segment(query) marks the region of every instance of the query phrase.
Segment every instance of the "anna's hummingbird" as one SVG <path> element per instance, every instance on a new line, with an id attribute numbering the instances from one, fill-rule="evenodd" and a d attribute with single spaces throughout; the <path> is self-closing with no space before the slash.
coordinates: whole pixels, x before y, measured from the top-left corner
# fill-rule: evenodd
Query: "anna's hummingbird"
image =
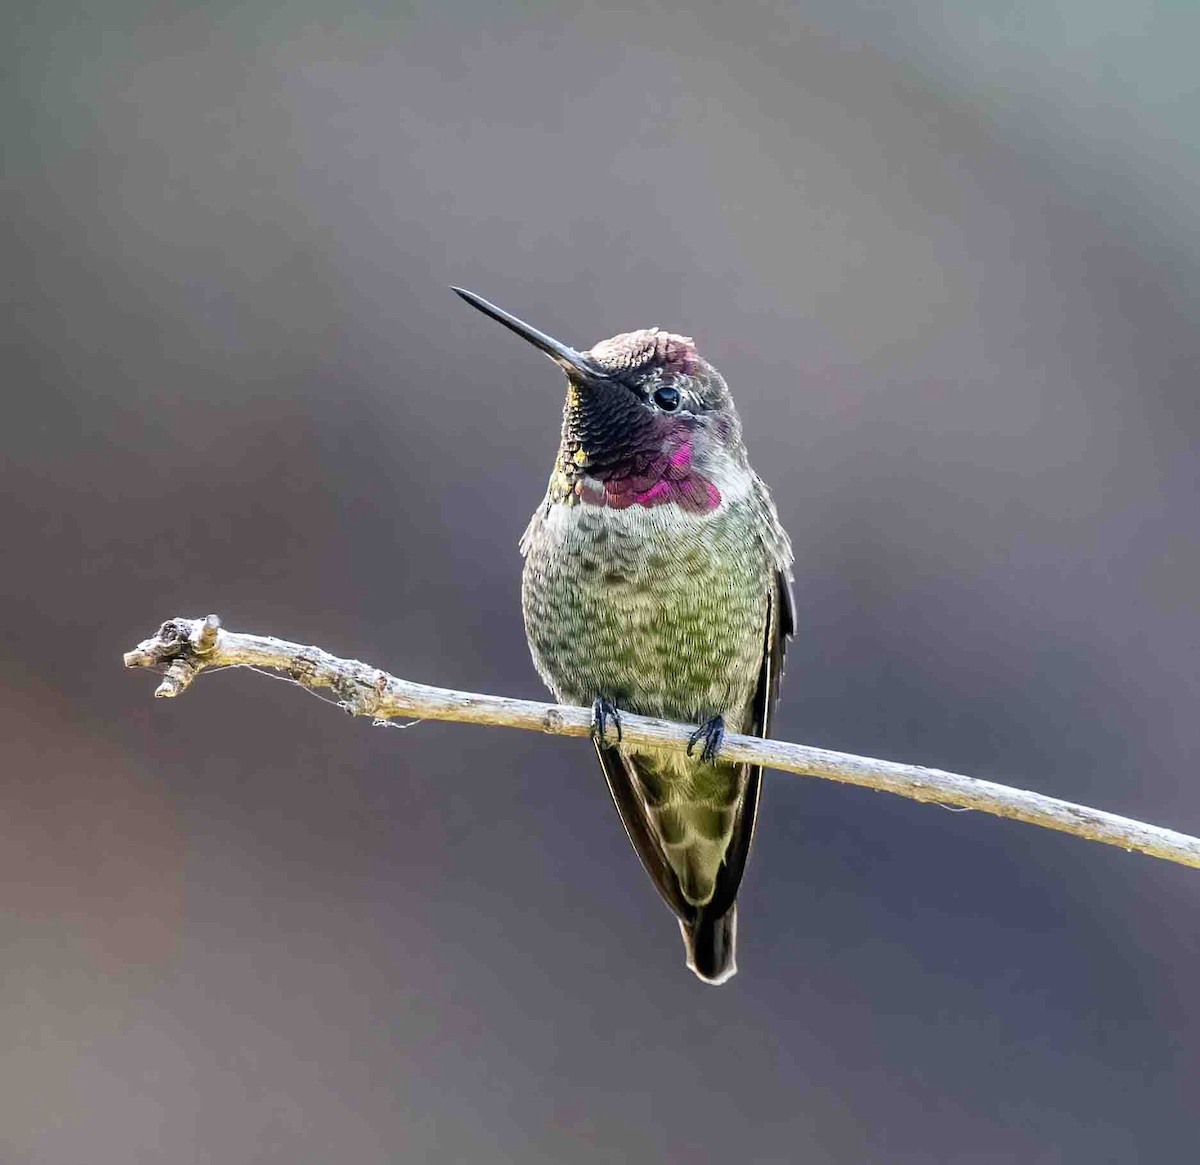
<path id="1" fill-rule="evenodd" d="M 703 980 L 717 985 L 735 974 L 736 894 L 752 840 L 762 769 L 718 759 L 725 730 L 766 736 L 794 620 L 790 586 L 791 548 L 767 489 L 748 464 L 737 413 L 723 377 L 698 354 L 692 339 L 653 328 L 617 335 L 582 353 L 547 336 L 470 292 L 455 289 L 463 299 L 529 341 L 556 362 L 568 376 L 561 440 L 547 492 L 519 544 L 525 559 L 521 604 L 535 668 L 559 701 L 593 706 L 593 740 L 616 807 L 641 861 L 679 922 L 690 968 Z M 700 755 L 621 745 L 620 710 L 702 725 L 692 737 Z"/>

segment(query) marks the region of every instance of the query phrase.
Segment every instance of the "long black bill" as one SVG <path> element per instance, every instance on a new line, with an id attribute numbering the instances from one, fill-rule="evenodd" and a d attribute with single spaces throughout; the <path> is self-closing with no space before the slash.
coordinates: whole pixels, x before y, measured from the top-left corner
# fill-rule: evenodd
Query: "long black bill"
<path id="1" fill-rule="evenodd" d="M 474 293 L 458 287 L 452 287 L 453 291 L 475 308 L 502 324 L 532 344 L 556 362 L 565 372 L 590 379 L 610 379 L 609 374 L 589 357 L 543 333 L 506 312 Z"/>

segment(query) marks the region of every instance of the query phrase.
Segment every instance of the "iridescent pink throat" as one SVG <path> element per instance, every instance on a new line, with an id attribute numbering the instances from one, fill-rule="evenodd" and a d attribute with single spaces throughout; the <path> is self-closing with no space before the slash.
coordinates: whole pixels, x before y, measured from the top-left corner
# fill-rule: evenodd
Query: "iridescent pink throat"
<path id="1" fill-rule="evenodd" d="M 636 463 L 601 480 L 589 477 L 576 481 L 573 492 L 586 504 L 622 509 L 637 505 L 648 508 L 673 502 L 686 512 L 701 513 L 712 511 L 721 504 L 721 494 L 715 485 L 691 468 L 692 446 L 689 436 L 673 451 L 660 453 L 641 464 Z"/>

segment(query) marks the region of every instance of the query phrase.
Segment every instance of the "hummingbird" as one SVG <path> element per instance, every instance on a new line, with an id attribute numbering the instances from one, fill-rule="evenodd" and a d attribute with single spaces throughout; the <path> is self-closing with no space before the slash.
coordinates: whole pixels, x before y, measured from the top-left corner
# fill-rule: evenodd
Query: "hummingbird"
<path id="1" fill-rule="evenodd" d="M 471 292 L 454 287 L 459 296 L 542 351 L 564 371 L 567 382 L 560 443 L 547 489 L 522 538 L 522 612 L 536 671 L 559 701 L 593 708 L 592 741 L 617 811 L 642 864 L 680 925 L 688 966 L 703 982 L 720 985 L 736 973 L 736 899 L 752 839 L 760 794 L 761 767 L 723 761 L 719 753 L 726 731 L 767 736 L 778 694 L 787 642 L 794 632 L 790 544 L 767 488 L 749 465 L 737 412 L 726 382 L 688 337 L 653 328 L 619 334 L 581 352 L 539 331 Z M 699 725 L 684 752 L 622 744 L 622 711 Z"/>

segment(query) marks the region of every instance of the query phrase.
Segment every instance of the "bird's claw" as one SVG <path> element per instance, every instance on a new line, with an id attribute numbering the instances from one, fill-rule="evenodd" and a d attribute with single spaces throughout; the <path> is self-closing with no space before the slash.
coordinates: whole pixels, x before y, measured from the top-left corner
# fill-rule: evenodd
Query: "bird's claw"
<path id="1" fill-rule="evenodd" d="M 725 732 L 723 717 L 719 715 L 713 717 L 694 731 L 689 737 L 686 755 L 691 756 L 695 745 L 703 739 L 703 745 L 700 756 L 701 763 L 714 763 L 724 740 Z"/>
<path id="2" fill-rule="evenodd" d="M 620 715 L 617 708 L 609 701 L 602 697 L 597 697 L 593 704 L 592 711 L 591 738 L 598 741 L 601 747 L 606 748 L 611 747 L 606 736 L 606 730 L 609 720 L 615 728 L 617 744 L 622 741 L 622 729 Z"/>

